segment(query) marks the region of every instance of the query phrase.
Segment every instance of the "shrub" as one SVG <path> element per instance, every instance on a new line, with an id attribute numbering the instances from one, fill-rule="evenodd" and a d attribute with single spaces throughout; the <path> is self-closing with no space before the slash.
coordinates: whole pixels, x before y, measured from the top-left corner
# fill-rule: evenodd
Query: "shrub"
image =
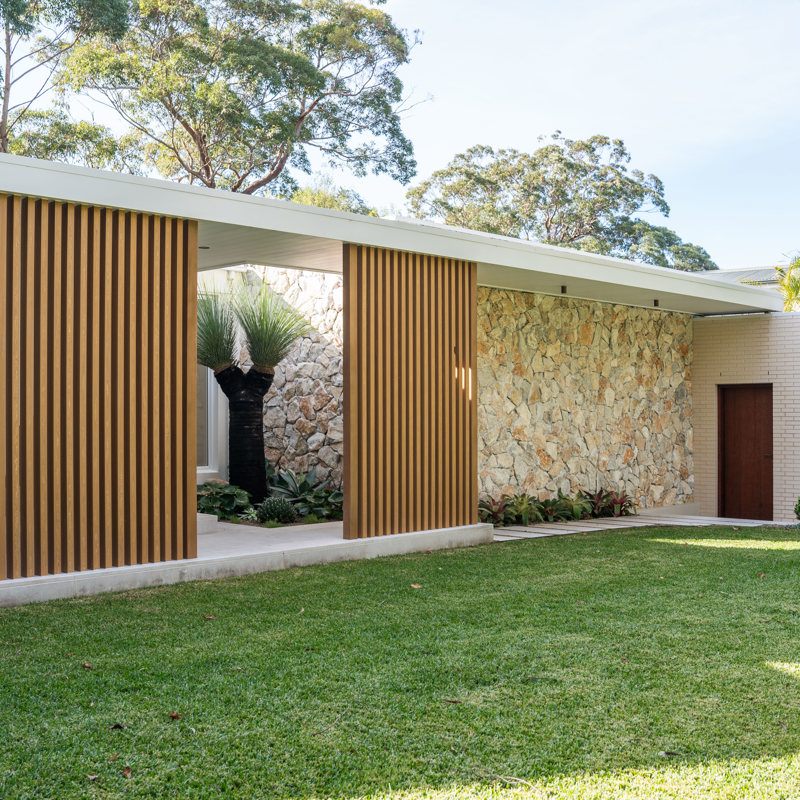
<path id="1" fill-rule="evenodd" d="M 341 519 L 343 511 L 343 501 L 344 497 L 341 491 L 326 488 L 328 484 L 328 480 L 316 483 L 316 466 L 306 474 L 296 473 L 292 470 L 280 471 L 271 478 L 270 493 L 276 497 L 282 497 L 293 504 L 298 515 L 302 517 L 313 515 L 321 519 Z"/>
<path id="2" fill-rule="evenodd" d="M 210 480 L 197 487 L 197 509 L 199 513 L 214 514 L 220 519 L 235 520 L 250 508 L 250 496 L 244 489 L 220 480 Z"/>
<path id="3" fill-rule="evenodd" d="M 591 515 L 591 504 L 583 497 L 581 493 L 577 493 L 574 497 L 564 495 L 560 489 L 558 492 L 558 500 L 567 519 L 574 520 L 588 519 Z"/>
<path id="4" fill-rule="evenodd" d="M 796 518 L 800 521 L 800 498 L 799 496 L 797 502 L 795 505 L 794 509 Z"/>
<path id="5" fill-rule="evenodd" d="M 498 501 L 488 497 L 479 501 L 478 508 L 479 519 L 483 522 L 487 522 L 492 524 L 497 527 L 505 526 L 513 523 L 514 519 L 513 511 L 510 506 L 509 498 L 501 497 Z"/>
<path id="6" fill-rule="evenodd" d="M 317 489 L 297 499 L 294 503 L 296 509 L 301 516 L 314 516 L 322 520 L 328 519 L 337 520 L 342 519 L 344 494 L 340 491 L 327 489 Z"/>
<path id="7" fill-rule="evenodd" d="M 557 498 L 547 498 L 541 502 L 542 520 L 548 522 L 559 522 L 572 520 L 571 507 L 562 496 Z"/>
<path id="8" fill-rule="evenodd" d="M 527 494 L 519 493 L 510 498 L 509 503 L 509 510 L 513 516 L 512 523 L 527 526 L 542 521 L 542 515 L 541 506 L 537 498 Z"/>
<path id="9" fill-rule="evenodd" d="M 611 491 L 609 501 L 611 507 L 613 516 L 618 517 L 631 515 L 635 514 L 635 505 L 633 500 L 630 496 L 623 492 L 615 492 Z"/>
<path id="10" fill-rule="evenodd" d="M 289 469 L 277 472 L 271 479 L 270 493 L 274 496 L 283 497 L 291 501 L 295 501 L 314 491 L 324 489 L 329 481 L 324 481 L 316 485 L 316 466 L 306 474 Z"/>
<path id="11" fill-rule="evenodd" d="M 529 525 L 538 522 L 560 522 L 602 517 L 635 515 L 635 505 L 632 497 L 625 493 L 601 489 L 595 492 L 578 491 L 574 496 L 566 495 L 562 490 L 558 491 L 557 497 L 539 501 L 535 497 L 520 492 L 512 497 L 502 497 L 498 500 L 487 497 L 480 500 L 478 508 L 479 517 L 482 522 L 490 522 L 496 526 L 505 526 L 513 524 Z M 800 519 L 800 497 L 795 511 Z"/>
<path id="12" fill-rule="evenodd" d="M 273 496 L 265 499 L 257 508 L 258 519 L 263 522 L 275 522 L 286 524 L 294 522 L 297 516 L 294 505 L 288 500 L 282 497 Z"/>
<path id="13" fill-rule="evenodd" d="M 258 511 L 256 507 L 251 506 L 243 512 L 239 514 L 239 518 L 244 521 L 249 522 L 259 522 Z"/>
<path id="14" fill-rule="evenodd" d="M 611 492 L 604 489 L 600 489 L 595 492 L 588 492 L 584 491 L 580 492 L 581 497 L 589 504 L 590 511 L 589 512 L 591 517 L 596 518 L 608 517 L 613 516 L 613 511 L 610 500 L 611 496 Z"/>

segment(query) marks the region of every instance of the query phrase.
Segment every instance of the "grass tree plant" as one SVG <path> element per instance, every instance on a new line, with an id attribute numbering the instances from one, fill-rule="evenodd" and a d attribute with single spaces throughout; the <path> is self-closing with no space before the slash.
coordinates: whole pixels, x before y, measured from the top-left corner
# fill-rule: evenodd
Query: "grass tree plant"
<path id="1" fill-rule="evenodd" d="M 229 481 L 249 492 L 253 503 L 262 503 L 267 493 L 263 430 L 263 400 L 272 385 L 275 366 L 284 359 L 295 340 L 311 331 L 307 320 L 264 284 L 256 293 L 243 285 L 232 293 L 223 293 L 203 286 L 198 295 L 198 362 L 213 370 L 217 382 L 229 401 Z M 245 372 L 237 357 L 237 323 L 241 331 L 251 365 Z"/>

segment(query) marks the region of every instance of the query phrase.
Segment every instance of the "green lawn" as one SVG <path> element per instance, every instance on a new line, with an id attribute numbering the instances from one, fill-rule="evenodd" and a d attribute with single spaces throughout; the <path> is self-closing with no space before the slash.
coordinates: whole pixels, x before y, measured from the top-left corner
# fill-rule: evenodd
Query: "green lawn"
<path id="1" fill-rule="evenodd" d="M 720 529 L 639 528 L 340 564 L 0 610 L 0 798 L 491 798 L 495 797 L 646 798 L 800 798 L 800 531 L 789 529 Z"/>

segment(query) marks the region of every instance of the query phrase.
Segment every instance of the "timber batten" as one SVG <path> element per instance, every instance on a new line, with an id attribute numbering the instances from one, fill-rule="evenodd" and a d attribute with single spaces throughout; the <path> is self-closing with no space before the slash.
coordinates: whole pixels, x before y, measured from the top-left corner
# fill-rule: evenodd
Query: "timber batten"
<path id="1" fill-rule="evenodd" d="M 195 464 L 195 300 L 198 223 L 169 217 L 0 194 L 0 305 L 4 345 L 0 352 L 0 580 L 190 557 L 196 553 Z"/>
<path id="2" fill-rule="evenodd" d="M 477 412 L 476 394 L 477 324 L 477 270 L 476 263 L 379 248 L 344 244 L 344 319 L 345 383 L 344 537 L 357 538 L 477 524 Z"/>

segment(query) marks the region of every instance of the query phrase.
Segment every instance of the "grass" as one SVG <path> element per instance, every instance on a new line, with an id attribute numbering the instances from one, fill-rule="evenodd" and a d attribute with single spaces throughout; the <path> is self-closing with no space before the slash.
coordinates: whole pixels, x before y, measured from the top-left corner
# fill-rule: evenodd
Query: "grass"
<path id="1" fill-rule="evenodd" d="M 791 798 L 800 796 L 800 531 L 785 529 L 634 529 L 341 564 L 0 610 L 0 796 L 6 798 L 515 798 Z"/>

